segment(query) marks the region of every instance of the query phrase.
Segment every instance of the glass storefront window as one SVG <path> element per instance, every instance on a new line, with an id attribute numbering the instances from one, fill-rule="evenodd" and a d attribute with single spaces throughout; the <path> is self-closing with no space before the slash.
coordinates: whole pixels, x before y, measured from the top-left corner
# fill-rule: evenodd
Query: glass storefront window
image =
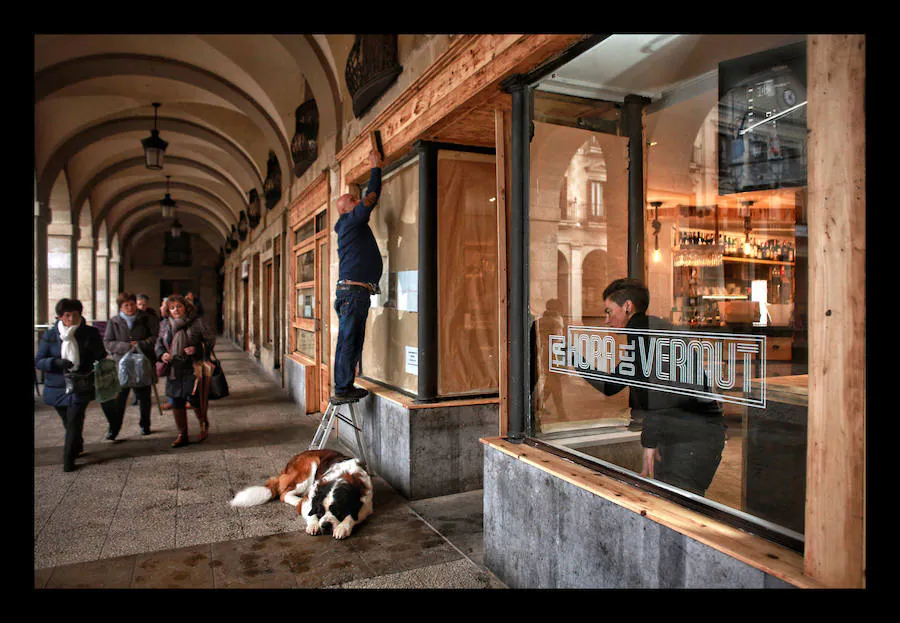
<path id="1" fill-rule="evenodd" d="M 418 353 L 418 207 L 419 203 L 418 180 L 418 157 L 383 175 L 381 196 L 377 207 L 372 211 L 369 224 L 382 253 L 383 271 L 379 295 L 373 295 L 367 321 L 362 357 L 362 374 L 369 378 L 415 394 L 418 388 L 417 368 L 411 364 L 411 353 Z"/>
<path id="2" fill-rule="evenodd" d="M 297 294 L 297 305 L 296 309 L 298 318 L 315 318 L 315 304 L 314 287 L 298 289 Z"/>
<path id="3" fill-rule="evenodd" d="M 534 138 L 531 144 L 529 289 L 534 341 L 531 433 L 539 439 L 589 459 L 742 512 L 795 534 L 803 533 L 805 489 L 807 365 L 806 140 L 805 37 L 782 35 L 613 35 L 542 82 L 535 93 Z M 606 289 L 618 279 L 629 277 L 629 190 L 628 138 L 622 130 L 623 99 L 628 93 L 646 98 L 644 111 L 643 274 L 637 276 L 646 289 L 646 302 L 637 289 L 613 295 Z"/>
<path id="4" fill-rule="evenodd" d="M 297 282 L 310 282 L 315 280 L 315 255 L 314 250 L 310 250 L 297 256 Z"/>
<path id="5" fill-rule="evenodd" d="M 304 355 L 314 359 L 316 355 L 315 348 L 315 332 L 302 329 L 296 329 L 296 338 L 297 350 Z"/>
<path id="6" fill-rule="evenodd" d="M 294 245 L 297 245 L 311 237 L 318 230 L 314 229 L 316 224 L 311 220 L 310 220 L 296 230 L 294 236 Z"/>

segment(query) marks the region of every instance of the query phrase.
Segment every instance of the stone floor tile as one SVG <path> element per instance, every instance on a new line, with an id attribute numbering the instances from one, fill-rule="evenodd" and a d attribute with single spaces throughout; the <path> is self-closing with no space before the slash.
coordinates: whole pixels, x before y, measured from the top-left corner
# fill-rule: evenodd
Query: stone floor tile
<path id="1" fill-rule="evenodd" d="M 214 588 L 213 574 L 211 566 L 211 545 L 205 544 L 170 550 L 136 555 L 134 576 L 132 588 L 171 588 L 204 589 Z"/>
<path id="2" fill-rule="evenodd" d="M 163 523 L 140 529 L 135 529 L 119 532 L 112 532 L 108 534 L 99 557 L 108 558 L 163 550 L 176 547 L 174 523 Z"/>
<path id="3" fill-rule="evenodd" d="M 53 534 L 45 530 L 35 539 L 34 564 L 35 569 L 97 560 L 100 556 L 106 537 L 106 531 L 95 532 L 77 531 L 77 538 L 72 538 L 72 533 Z"/>
<path id="4" fill-rule="evenodd" d="M 347 582 L 328 588 L 367 589 L 473 589 L 506 588 L 486 571 L 480 569 L 467 559 L 461 559 L 455 561 L 364 579 Z"/>
<path id="5" fill-rule="evenodd" d="M 63 566 L 55 568 L 45 584 L 44 588 L 92 588 L 97 589 L 120 588 L 130 588 L 133 580 L 135 558 L 131 556 L 121 557 L 88 562 L 80 564 Z"/>
<path id="6" fill-rule="evenodd" d="M 179 522 L 176 529 L 176 543 L 179 547 L 207 543 L 239 539 L 244 536 L 240 520 L 236 517 L 227 519 L 196 522 Z"/>

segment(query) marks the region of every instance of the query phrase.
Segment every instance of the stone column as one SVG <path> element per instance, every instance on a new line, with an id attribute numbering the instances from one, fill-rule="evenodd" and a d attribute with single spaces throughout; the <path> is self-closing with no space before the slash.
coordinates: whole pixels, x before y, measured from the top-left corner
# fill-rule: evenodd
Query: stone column
<path id="1" fill-rule="evenodd" d="M 109 270 L 108 249 L 104 248 L 99 248 L 96 253 L 95 266 L 95 300 L 96 320 L 107 320 L 109 316 L 108 313 Z"/>
<path id="2" fill-rule="evenodd" d="M 94 277 L 94 246 L 90 228 L 82 226 L 80 230 L 80 236 L 77 242 L 77 248 L 76 287 L 77 297 L 82 303 L 84 307 L 83 316 L 89 320 L 96 320 L 96 309 L 94 299 L 95 288 Z"/>
<path id="3" fill-rule="evenodd" d="M 113 252 L 110 256 L 108 262 L 108 285 L 107 290 L 109 294 L 107 307 L 108 311 L 107 318 L 114 316 L 118 313 L 118 308 L 116 304 L 116 298 L 119 292 L 120 272 L 120 260 L 119 255 Z"/>
<path id="4" fill-rule="evenodd" d="M 61 298 L 71 298 L 75 295 L 73 285 L 73 240 L 71 223 L 57 223 L 51 222 L 47 227 L 47 251 L 48 281 L 47 294 L 48 310 L 51 316 L 55 315 L 55 305 Z"/>
<path id="5" fill-rule="evenodd" d="M 571 307 L 570 311 L 572 323 L 580 323 L 582 318 L 583 308 L 583 283 L 582 279 L 583 273 L 583 250 L 580 246 L 572 245 L 570 263 L 569 269 L 570 273 L 570 290 L 569 294 L 571 302 Z"/>

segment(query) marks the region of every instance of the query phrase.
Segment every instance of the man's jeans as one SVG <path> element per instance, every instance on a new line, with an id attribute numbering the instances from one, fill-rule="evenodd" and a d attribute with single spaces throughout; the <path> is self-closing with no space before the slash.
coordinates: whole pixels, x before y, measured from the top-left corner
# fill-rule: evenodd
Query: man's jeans
<path id="1" fill-rule="evenodd" d="M 370 305 L 370 295 L 367 291 L 355 290 L 337 290 L 334 307 L 339 317 L 339 332 L 335 355 L 334 370 L 334 394 L 346 394 L 353 386 L 356 370 L 361 357 L 365 334 L 366 321 Z"/>

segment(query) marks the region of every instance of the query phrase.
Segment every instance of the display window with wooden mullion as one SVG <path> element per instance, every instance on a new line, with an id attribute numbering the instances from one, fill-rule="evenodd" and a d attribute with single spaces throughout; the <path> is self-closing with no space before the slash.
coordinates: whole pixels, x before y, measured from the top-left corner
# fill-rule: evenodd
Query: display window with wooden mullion
<path id="1" fill-rule="evenodd" d="M 535 89 L 530 167 L 528 310 L 535 318 L 530 350 L 534 355 L 527 434 L 541 446 L 582 461 L 739 524 L 741 528 L 799 551 L 804 547 L 808 396 L 808 300 L 807 145 L 805 36 L 780 36 L 695 39 L 696 66 L 682 66 L 680 58 L 662 51 L 645 61 L 662 76 L 681 76 L 653 98 L 617 100 L 612 91 L 644 93 L 654 89 L 625 80 L 598 98 L 563 95 L 541 85 Z M 599 75 L 626 75 L 618 54 L 603 54 L 604 45 L 640 46 L 641 37 L 615 36 L 593 51 Z M 637 184 L 629 177 L 635 156 L 646 166 Z M 573 223 L 567 203 L 585 207 Z"/>

